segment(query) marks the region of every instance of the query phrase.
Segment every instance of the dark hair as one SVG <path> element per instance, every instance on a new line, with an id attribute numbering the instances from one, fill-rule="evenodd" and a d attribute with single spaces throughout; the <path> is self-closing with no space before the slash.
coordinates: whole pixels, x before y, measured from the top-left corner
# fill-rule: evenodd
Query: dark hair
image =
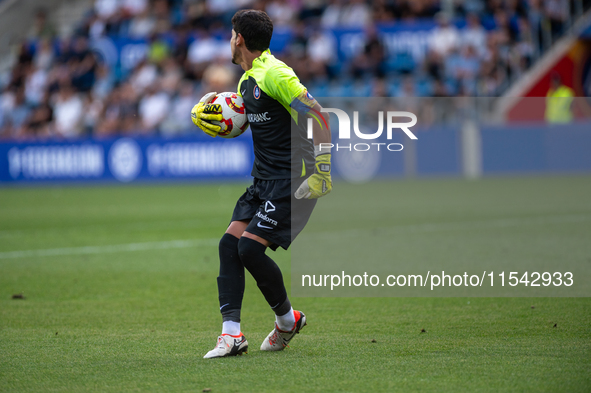
<path id="1" fill-rule="evenodd" d="M 269 16 L 264 11 L 254 10 L 241 10 L 235 13 L 231 21 L 235 32 L 242 35 L 245 41 L 246 48 L 250 51 L 263 51 L 269 48 L 270 43 L 273 31 L 273 24 Z"/>

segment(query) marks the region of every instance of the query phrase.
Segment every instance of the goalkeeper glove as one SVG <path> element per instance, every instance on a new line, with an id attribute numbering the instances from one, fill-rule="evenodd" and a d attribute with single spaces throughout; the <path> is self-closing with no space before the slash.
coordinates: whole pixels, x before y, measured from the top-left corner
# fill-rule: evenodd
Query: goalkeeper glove
<path id="1" fill-rule="evenodd" d="M 220 126 L 212 124 L 208 121 L 221 121 L 223 118 L 221 105 L 217 104 L 213 104 L 209 103 L 216 97 L 217 92 L 210 92 L 201 98 L 198 104 L 192 108 L 191 115 L 193 123 L 208 135 L 215 138 L 221 130 Z"/>
<path id="2" fill-rule="evenodd" d="M 295 199 L 317 199 L 331 192 L 332 188 L 332 182 L 330 173 L 331 171 L 331 153 L 316 155 L 315 173 L 303 182 L 295 192 Z"/>

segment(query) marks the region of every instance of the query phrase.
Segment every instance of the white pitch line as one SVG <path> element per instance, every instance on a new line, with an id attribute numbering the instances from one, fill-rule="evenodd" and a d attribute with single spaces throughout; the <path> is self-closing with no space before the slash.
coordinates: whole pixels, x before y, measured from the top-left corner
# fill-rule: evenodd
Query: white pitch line
<path id="1" fill-rule="evenodd" d="M 179 220 L 174 220 L 126 223 L 118 226 L 118 228 L 136 232 L 156 230 L 190 229 L 209 227 L 219 224 L 223 225 L 226 224 L 226 220 L 206 220 L 183 219 Z M 82 230 L 86 231 L 99 230 L 104 230 L 113 226 L 109 224 L 97 224 L 95 225 L 79 225 L 63 227 L 52 227 L 36 229 L 30 228 L 26 230 L 19 229 L 13 230 L 4 230 L 0 231 L 0 239 L 30 236 L 31 233 L 40 234 L 63 232 L 68 232 Z"/>
<path id="2" fill-rule="evenodd" d="M 363 230 L 354 228 L 342 230 L 310 233 L 300 236 L 304 238 L 321 236 L 325 238 L 335 237 L 341 239 L 348 236 L 353 237 L 370 233 L 373 229 L 406 233 L 422 233 L 455 230 L 501 228 L 513 226 L 551 224 L 569 222 L 583 222 L 591 219 L 589 215 L 560 215 L 551 216 L 524 218 L 511 218 L 476 221 L 415 224 L 372 228 Z M 71 255 L 82 255 L 112 253 L 197 247 L 202 246 L 216 246 L 219 241 L 218 237 L 210 239 L 178 240 L 156 242 L 134 243 L 114 245 L 73 247 L 63 248 L 0 252 L 0 259 L 8 259 L 32 257 L 41 257 Z"/>
<path id="3" fill-rule="evenodd" d="M 177 240 L 156 242 L 134 243 L 114 245 L 59 248 L 49 249 L 27 250 L 4 252 L 0 252 L 0 259 L 7 259 L 33 257 L 41 257 L 71 255 L 83 255 L 113 253 L 140 251 L 174 249 L 204 246 L 214 246 L 218 244 L 219 239 L 197 239 L 193 240 Z"/>

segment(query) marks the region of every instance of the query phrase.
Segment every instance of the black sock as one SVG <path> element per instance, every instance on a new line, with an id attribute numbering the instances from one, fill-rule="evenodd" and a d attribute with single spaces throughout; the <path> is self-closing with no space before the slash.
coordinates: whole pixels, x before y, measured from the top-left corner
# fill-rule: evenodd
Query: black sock
<path id="1" fill-rule="evenodd" d="M 259 288 L 263 294 L 268 303 L 274 311 L 276 315 L 284 315 L 291 309 L 291 305 L 288 299 L 281 271 L 275 262 L 265 254 L 266 246 L 250 238 L 242 237 L 239 241 L 238 246 L 239 254 L 243 264 L 255 279 Z"/>
<path id="2" fill-rule="evenodd" d="M 219 245 L 220 269 L 218 279 L 217 277 L 220 309 L 224 321 L 229 321 L 240 322 L 240 314 L 245 285 L 245 279 L 244 266 L 239 256 L 238 247 L 239 239 L 230 234 L 226 233 L 221 239 Z"/>

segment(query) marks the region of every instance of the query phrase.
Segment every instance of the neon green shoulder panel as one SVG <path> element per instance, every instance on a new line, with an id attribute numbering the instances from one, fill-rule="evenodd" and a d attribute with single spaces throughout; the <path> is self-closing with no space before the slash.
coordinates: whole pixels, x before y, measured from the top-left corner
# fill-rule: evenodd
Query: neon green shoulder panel
<path id="1" fill-rule="evenodd" d="M 236 91 L 238 96 L 242 97 L 242 94 L 240 90 L 240 85 L 241 87 L 242 82 L 248 78 L 248 73 L 244 72 L 238 83 L 237 89 Z"/>
<path id="2" fill-rule="evenodd" d="M 306 89 L 301 83 L 292 69 L 284 63 L 273 56 L 269 50 L 265 50 L 258 58 L 254 60 L 252 69 L 248 70 L 242 78 L 238 86 L 247 76 L 252 76 L 256 81 L 258 85 L 266 94 L 280 102 L 285 107 L 288 112 L 291 112 L 290 105 L 294 99 L 302 94 Z"/>

